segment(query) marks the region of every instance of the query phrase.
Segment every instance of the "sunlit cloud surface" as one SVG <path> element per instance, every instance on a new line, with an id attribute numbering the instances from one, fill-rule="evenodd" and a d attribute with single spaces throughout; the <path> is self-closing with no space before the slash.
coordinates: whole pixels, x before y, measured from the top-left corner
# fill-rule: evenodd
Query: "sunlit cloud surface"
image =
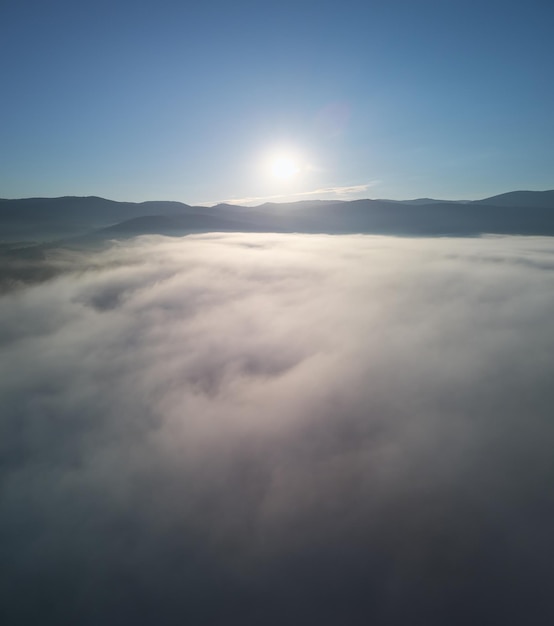
<path id="1" fill-rule="evenodd" d="M 554 443 L 554 248 L 547 238 L 405 239 L 383 237 L 215 234 L 182 238 L 143 237 L 98 253 L 58 252 L 48 261 L 62 273 L 55 279 L 5 294 L 1 299 L 0 415 L 3 482 L 1 528 L 4 623 L 93 624 L 394 624 L 545 623 L 528 616 L 554 617 L 547 581 L 552 570 L 552 451 Z"/>

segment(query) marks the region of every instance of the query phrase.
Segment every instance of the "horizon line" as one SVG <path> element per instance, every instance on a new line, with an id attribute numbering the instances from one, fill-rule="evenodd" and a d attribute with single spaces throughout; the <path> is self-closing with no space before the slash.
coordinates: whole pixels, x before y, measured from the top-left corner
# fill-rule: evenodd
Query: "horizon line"
<path id="1" fill-rule="evenodd" d="M 270 201 L 291 196 L 283 194 L 277 194 L 269 196 L 258 196 L 224 200 L 212 202 L 203 202 L 190 204 L 181 200 L 164 199 L 150 200 L 118 200 L 94 194 L 86 195 L 70 195 L 55 196 L 29 196 L 13 198 L 0 198 L 0 202 L 5 201 L 34 200 L 52 200 L 70 198 L 82 199 L 93 198 L 118 203 L 142 204 L 156 202 L 164 202 L 180 204 L 192 207 L 211 208 L 221 205 L 240 206 L 248 206 L 248 202 L 259 200 L 266 200 L 258 204 L 249 207 L 254 208 L 268 204 L 293 204 L 311 201 L 307 200 Z M 336 198 L 312 198 L 316 202 L 331 202 L 335 201 L 338 203 L 359 201 L 363 200 L 389 202 L 406 202 L 424 200 L 447 202 L 470 202 L 484 200 L 512 193 L 543 193 L 554 192 L 554 188 L 537 190 L 529 189 L 516 189 L 488 196 L 471 199 L 466 198 L 448 199 L 425 196 L 399 199 L 393 198 L 368 198 L 370 197 L 348 199 Z M 371 184 L 338 188 L 327 188 L 293 194 L 292 197 L 303 196 L 312 196 L 319 192 L 326 193 L 332 193 L 336 189 L 357 190 L 350 193 L 369 188 Z"/>

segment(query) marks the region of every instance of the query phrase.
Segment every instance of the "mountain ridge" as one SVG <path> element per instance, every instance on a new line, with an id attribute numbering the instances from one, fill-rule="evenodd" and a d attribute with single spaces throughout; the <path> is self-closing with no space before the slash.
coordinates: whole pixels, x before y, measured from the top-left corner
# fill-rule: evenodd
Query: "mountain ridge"
<path id="1" fill-rule="evenodd" d="M 243 230 L 247 232 L 304 232 L 349 233 L 353 232 L 410 235 L 469 235 L 486 233 L 507 234 L 541 234 L 554 235 L 554 190 L 540 191 L 513 191 L 480 200 L 458 201 L 423 198 L 401 201 L 374 199 L 362 199 L 347 201 L 307 200 L 285 203 L 268 202 L 254 207 L 225 203 L 208 206 L 195 206 L 176 201 L 121 202 L 94 196 L 64 196 L 57 198 L 0 199 L 0 241 L 24 240 L 51 241 L 93 234 L 97 238 L 113 235 L 128 236 L 139 234 L 186 234 L 192 232 Z"/>
<path id="2" fill-rule="evenodd" d="M 513 205 L 511 198 L 518 201 L 527 201 L 531 198 L 544 198 L 551 205 L 554 201 L 554 189 L 548 190 L 515 190 L 475 200 L 456 199 L 456 200 L 425 197 L 401 200 L 386 198 L 364 198 L 360 199 L 382 202 L 429 204 L 434 203 L 481 203 L 494 204 L 498 202 L 505 204 L 508 200 Z M 0 198 L 0 202 L 60 201 L 72 201 L 79 200 L 108 202 L 116 204 L 122 204 L 139 206 L 149 204 L 162 204 L 201 208 L 228 207 L 247 206 L 230 202 L 219 202 L 212 205 L 192 205 L 176 200 L 148 200 L 136 202 L 132 201 L 119 201 L 95 195 L 86 196 L 70 195 L 62 196 L 35 196 L 19 198 Z M 352 202 L 347 200 L 333 200 L 315 199 L 313 200 L 299 200 L 288 202 L 265 202 L 247 208 L 258 208 L 270 205 L 330 204 Z"/>

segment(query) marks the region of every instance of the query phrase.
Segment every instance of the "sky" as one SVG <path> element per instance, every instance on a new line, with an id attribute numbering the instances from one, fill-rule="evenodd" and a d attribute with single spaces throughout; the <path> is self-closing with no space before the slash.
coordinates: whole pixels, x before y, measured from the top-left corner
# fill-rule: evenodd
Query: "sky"
<path id="1" fill-rule="evenodd" d="M 152 236 L 122 241 L 102 251 L 52 249 L 45 262 L 58 276 L 2 292 L 0 299 L 0 457 L 2 463 L 0 535 L 1 623 L 13 625 L 202 625 L 410 626 L 551 624 L 554 617 L 551 588 L 554 569 L 553 492 L 554 251 L 549 237 L 414 238 L 344 235 L 211 233 L 180 238 Z"/>
<path id="2" fill-rule="evenodd" d="M 472 200 L 516 189 L 540 190 L 553 188 L 554 90 L 552 78 L 554 5 L 546 1 L 484 0 L 357 1 L 205 2 L 142 1 L 96 2 L 5 0 L 0 4 L 2 96 L 0 104 L 0 197 L 97 195 L 117 200 L 177 200 L 192 204 L 319 198 L 411 198 L 424 196 Z M 271 170 L 277 154 L 295 164 L 292 177 L 273 176 Z"/>

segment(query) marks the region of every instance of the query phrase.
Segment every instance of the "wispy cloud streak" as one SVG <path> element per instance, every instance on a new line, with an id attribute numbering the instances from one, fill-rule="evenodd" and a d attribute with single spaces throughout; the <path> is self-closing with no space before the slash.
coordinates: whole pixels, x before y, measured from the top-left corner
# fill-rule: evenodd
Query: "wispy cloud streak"
<path id="1" fill-rule="evenodd" d="M 293 201 L 308 197 L 312 197 L 316 196 L 323 199 L 328 199 L 328 196 L 334 196 L 337 200 L 346 199 L 352 199 L 352 196 L 361 194 L 373 187 L 378 185 L 381 181 L 372 181 L 361 185 L 344 186 L 322 187 L 317 189 L 289 194 L 277 194 L 262 196 L 249 196 L 241 198 L 231 198 L 217 202 L 205 202 L 198 204 L 208 206 L 220 203 L 243 205 L 250 205 L 273 201 Z"/>

